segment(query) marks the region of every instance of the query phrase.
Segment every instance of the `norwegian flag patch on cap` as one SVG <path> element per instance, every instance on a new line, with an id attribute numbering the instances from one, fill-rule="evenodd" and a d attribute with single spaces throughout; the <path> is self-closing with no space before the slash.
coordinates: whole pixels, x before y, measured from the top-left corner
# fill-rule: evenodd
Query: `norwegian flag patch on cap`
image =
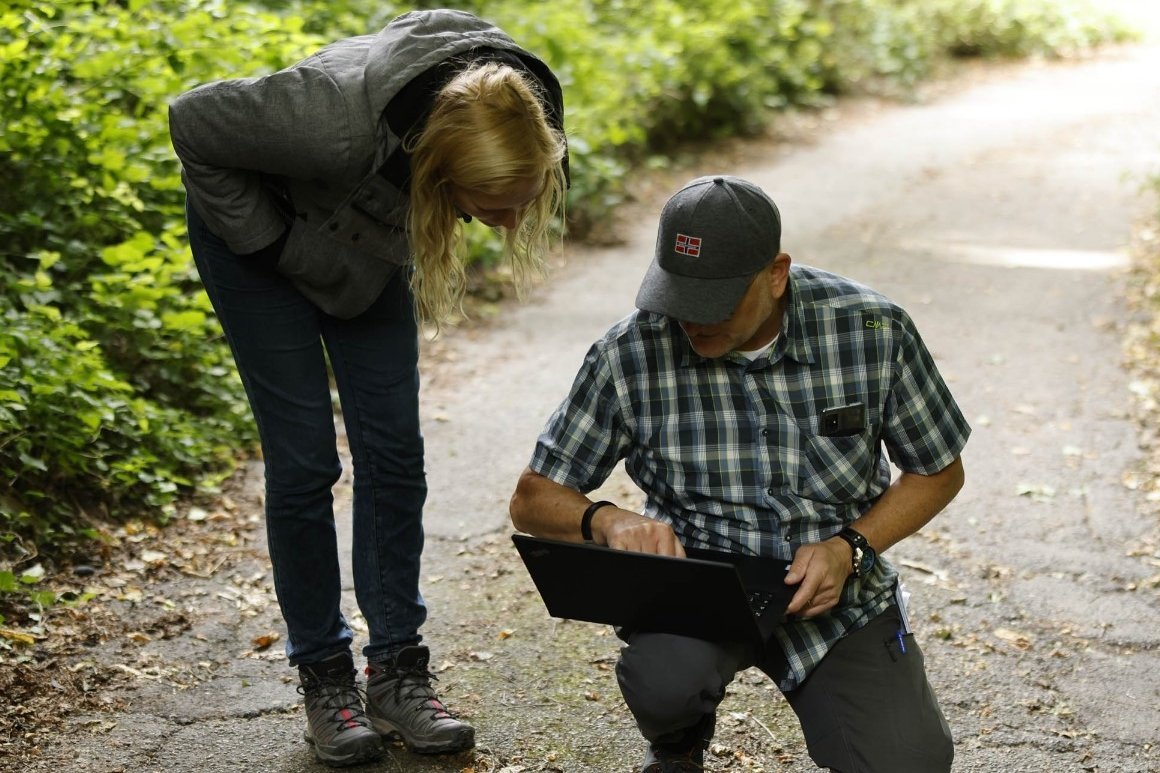
<path id="1" fill-rule="evenodd" d="M 702 238 L 694 237 L 683 234 L 676 234 L 675 252 L 679 254 L 695 257 L 700 256 Z"/>

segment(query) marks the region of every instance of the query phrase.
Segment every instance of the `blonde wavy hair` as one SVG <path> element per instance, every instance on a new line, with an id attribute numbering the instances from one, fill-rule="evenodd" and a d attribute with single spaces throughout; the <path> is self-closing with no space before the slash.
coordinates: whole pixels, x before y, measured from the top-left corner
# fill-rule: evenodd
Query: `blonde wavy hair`
<path id="1" fill-rule="evenodd" d="M 550 125 L 535 82 L 510 66 L 489 63 L 470 67 L 456 76 L 438 93 L 423 131 L 408 141 L 412 172 L 408 226 L 415 268 L 411 282 L 419 318 L 438 325 L 460 310 L 467 285 L 465 266 L 459 255 L 464 242 L 463 224 L 451 199 L 452 186 L 494 196 L 506 194 L 514 183 L 542 177 L 544 183 L 540 194 L 527 206 L 516 229 L 503 228 L 504 256 L 509 261 L 518 293 L 543 272 L 543 257 L 549 248 L 554 222 L 563 216 L 566 183 L 561 165 L 566 151 L 564 136 Z"/>

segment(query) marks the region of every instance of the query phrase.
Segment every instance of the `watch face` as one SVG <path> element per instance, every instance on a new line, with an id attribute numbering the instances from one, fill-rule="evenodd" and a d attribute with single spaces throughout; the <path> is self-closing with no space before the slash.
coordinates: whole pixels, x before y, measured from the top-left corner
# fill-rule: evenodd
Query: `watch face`
<path id="1" fill-rule="evenodd" d="M 859 565 L 857 574 L 861 577 L 869 573 L 873 568 L 876 561 L 876 557 L 873 550 L 860 550 L 857 559 Z"/>

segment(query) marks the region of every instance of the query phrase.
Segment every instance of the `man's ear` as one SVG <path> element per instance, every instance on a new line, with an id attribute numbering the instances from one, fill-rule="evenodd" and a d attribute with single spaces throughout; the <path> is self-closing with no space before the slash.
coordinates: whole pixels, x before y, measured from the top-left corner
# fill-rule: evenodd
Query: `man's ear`
<path id="1" fill-rule="evenodd" d="M 791 257 L 786 253 L 778 253 L 768 267 L 770 274 L 772 292 L 775 298 L 780 298 L 785 292 L 788 280 L 791 263 Z"/>

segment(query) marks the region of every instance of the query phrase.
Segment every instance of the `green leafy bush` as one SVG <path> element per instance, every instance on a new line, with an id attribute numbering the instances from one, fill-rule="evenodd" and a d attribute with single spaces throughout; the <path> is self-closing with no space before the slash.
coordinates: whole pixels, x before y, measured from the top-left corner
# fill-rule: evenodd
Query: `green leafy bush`
<path id="1" fill-rule="evenodd" d="M 1070 54 L 1107 41 L 1123 41 L 1135 36 L 1128 26 L 1109 13 L 1101 11 L 1095 3 L 1076 0 L 1069 2 L 1028 2 L 1024 0 L 973 0 L 967 3 L 956 0 L 936 0 L 930 4 L 931 27 L 935 32 L 938 48 L 956 56 L 1017 57 L 1037 55 L 1056 57 Z"/>
<path id="2" fill-rule="evenodd" d="M 0 472 L 7 484 L 0 503 L 0 526 L 10 541 L 20 538 L 46 547 L 86 533 L 93 516 L 108 517 L 165 505 L 180 491 L 217 482 L 252 445 L 253 433 L 228 353 L 192 268 L 184 236 L 183 193 L 167 133 L 167 99 L 194 83 L 222 76 L 225 70 L 247 73 L 273 68 L 319 42 L 295 24 L 268 13 L 216 3 L 53 3 L 25 0 L 0 11 L 0 84 L 8 118 L 0 143 L 0 178 L 18 183 L 0 188 L 0 317 Z"/>

